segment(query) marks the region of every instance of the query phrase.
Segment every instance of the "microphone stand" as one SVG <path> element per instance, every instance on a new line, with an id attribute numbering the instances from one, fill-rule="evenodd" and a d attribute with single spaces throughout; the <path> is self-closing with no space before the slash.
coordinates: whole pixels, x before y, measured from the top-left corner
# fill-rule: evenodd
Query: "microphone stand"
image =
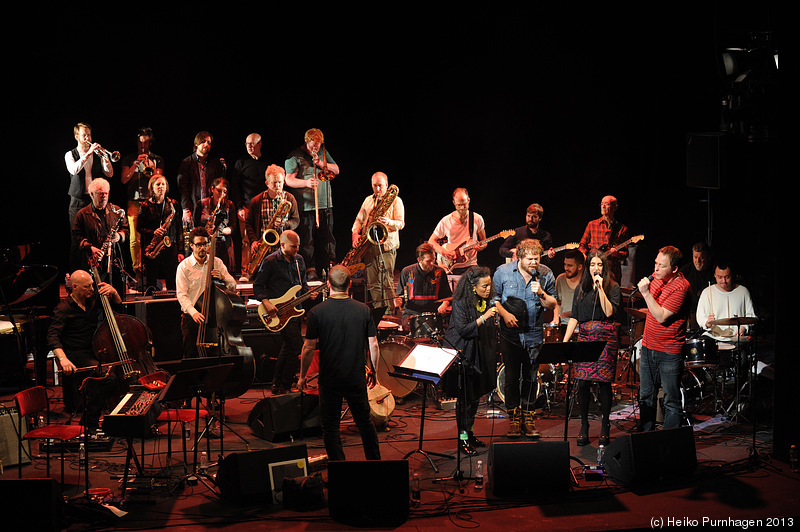
<path id="1" fill-rule="evenodd" d="M 463 395 L 464 404 L 462 408 L 462 415 L 466 418 L 466 390 L 464 384 L 466 373 L 465 365 L 469 364 L 475 371 L 480 372 L 478 368 L 465 359 L 463 352 L 445 339 L 449 346 L 457 352 L 458 376 L 458 386 L 459 394 Z M 474 477 L 465 477 L 461 465 L 461 439 L 467 434 L 459 432 L 456 457 L 456 468 L 452 476 L 436 478 L 432 481 L 435 483 L 452 480 L 458 483 L 460 493 L 464 493 L 463 481 L 467 481 L 474 480 Z M 439 339 L 441 333 L 433 331 L 427 323 L 423 323 L 422 327 L 425 331 L 432 338 L 439 348 L 444 349 L 443 342 Z M 462 419 L 462 426 L 466 426 L 467 419 Z"/>

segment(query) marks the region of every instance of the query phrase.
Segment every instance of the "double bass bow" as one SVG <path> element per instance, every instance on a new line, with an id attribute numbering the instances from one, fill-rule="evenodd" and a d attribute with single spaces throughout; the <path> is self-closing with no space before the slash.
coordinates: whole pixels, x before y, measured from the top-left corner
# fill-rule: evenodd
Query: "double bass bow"
<path id="1" fill-rule="evenodd" d="M 233 356 L 242 356 L 242 369 L 234 368 L 223 386 L 223 393 L 226 398 L 237 397 L 246 392 L 252 385 L 255 375 L 255 361 L 251 349 L 244 344 L 241 332 L 241 325 L 247 318 L 245 302 L 239 295 L 218 284 L 212 275 L 216 258 L 217 236 L 220 230 L 216 218 L 225 200 L 227 194 L 223 193 L 208 222 L 210 246 L 206 261 L 203 293 L 195 305 L 197 309 L 206 318 L 198 326 L 197 345 L 198 357 L 203 358 Z"/>

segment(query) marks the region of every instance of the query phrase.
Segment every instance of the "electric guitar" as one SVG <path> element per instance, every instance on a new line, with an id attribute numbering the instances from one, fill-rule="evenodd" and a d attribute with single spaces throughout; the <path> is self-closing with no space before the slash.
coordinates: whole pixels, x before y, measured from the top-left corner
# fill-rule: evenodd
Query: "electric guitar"
<path id="1" fill-rule="evenodd" d="M 579 243 L 572 242 L 574 243 L 569 243 L 565 245 L 554 248 L 553 249 L 554 252 L 557 253 L 564 250 L 568 250 L 575 249 L 579 248 Z M 506 258 L 506 263 L 512 262 L 516 259 L 509 257 Z M 544 255 L 548 255 L 547 254 L 549 250 L 544 250 Z M 516 247 L 511 250 L 516 254 Z"/>
<path id="2" fill-rule="evenodd" d="M 442 246 L 445 250 L 454 252 L 456 255 L 455 259 L 450 259 L 443 255 L 439 254 L 437 256 L 438 265 L 444 269 L 449 274 L 455 269 L 465 266 L 468 264 L 474 255 L 470 254 L 475 248 L 499 238 L 506 238 L 514 234 L 514 230 L 504 230 L 497 234 L 483 240 L 467 245 L 468 239 L 460 243 L 446 243 Z"/>
<path id="3" fill-rule="evenodd" d="M 637 243 L 644 239 L 644 235 L 636 235 L 625 241 L 621 243 L 614 246 L 617 249 L 621 249 L 632 243 Z M 611 246 L 604 244 L 598 250 L 605 253 Z"/>
<path id="4" fill-rule="evenodd" d="M 299 317 L 305 313 L 305 309 L 297 308 L 301 303 L 327 288 L 327 283 L 323 283 L 300 296 L 295 297 L 301 288 L 301 285 L 294 285 L 283 295 L 277 298 L 268 300 L 278 308 L 274 313 L 269 313 L 266 309 L 263 303 L 259 304 L 257 311 L 259 317 L 266 329 L 272 332 L 277 332 L 283 329 L 292 318 Z"/>

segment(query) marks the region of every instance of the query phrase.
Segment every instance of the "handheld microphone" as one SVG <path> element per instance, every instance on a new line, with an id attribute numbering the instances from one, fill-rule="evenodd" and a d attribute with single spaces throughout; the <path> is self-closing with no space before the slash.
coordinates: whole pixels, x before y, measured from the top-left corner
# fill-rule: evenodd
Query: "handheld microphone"
<path id="1" fill-rule="evenodd" d="M 647 277 L 648 281 L 652 282 L 654 280 L 654 276 L 652 274 Z M 635 294 L 639 290 L 638 283 L 631 295 Z"/>

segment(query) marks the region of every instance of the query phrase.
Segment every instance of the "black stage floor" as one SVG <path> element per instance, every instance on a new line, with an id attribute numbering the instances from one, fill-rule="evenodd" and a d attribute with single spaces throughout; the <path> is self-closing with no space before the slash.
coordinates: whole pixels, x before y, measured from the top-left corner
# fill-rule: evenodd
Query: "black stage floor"
<path id="1" fill-rule="evenodd" d="M 379 432 L 383 460 L 400 460 L 409 455 L 409 469 L 420 476 L 421 498 L 403 524 L 387 527 L 399 530 L 482 528 L 492 530 L 620 530 L 678 525 L 721 526 L 726 523 L 737 528 L 795 524 L 800 510 L 800 476 L 785 463 L 771 461 L 772 435 L 770 415 L 758 414 L 763 421 L 754 433 L 747 409 L 732 422 L 715 413 L 712 400 L 698 401 L 693 430 L 698 465 L 693 472 L 670 479 L 629 485 L 609 477 L 593 481 L 584 477 L 582 465 L 596 463 L 598 423 L 593 421 L 590 446 L 575 445 L 579 422 L 574 416 L 568 423 L 569 463 L 542 464 L 542 470 L 533 470 L 526 457 L 547 456 L 545 444 L 564 441 L 565 413 L 562 385 L 551 384 L 552 404 L 541 401 L 537 425 L 541 432 L 539 443 L 517 448 L 521 462 L 506 467 L 504 475 L 535 492 L 520 498 L 495 495 L 487 473 L 487 487 L 478 491 L 472 478 L 478 460 L 488 463 L 491 445 L 508 441 L 502 403 L 482 403 L 475 431 L 490 447 L 471 457 L 462 457 L 460 469 L 466 481 L 456 482 L 458 460 L 430 454 L 438 472 L 418 450 L 422 398 L 418 389 L 399 399 L 388 421 L 388 430 Z M 117 518 L 81 498 L 85 484 L 76 451 L 68 448 L 62 494 L 69 500 L 66 509 L 70 530 L 112 529 L 116 530 L 193 529 L 244 530 L 252 527 L 288 530 L 347 530 L 355 527 L 332 519 L 327 504 L 315 509 L 296 510 L 268 504 L 268 497 L 256 494 L 257 503 L 230 502 L 231 486 L 223 489 L 213 482 L 218 465 L 211 465 L 208 478 L 194 485 L 184 482 L 184 463 L 181 450 L 182 436 L 177 429 L 171 437 L 173 455 L 168 459 L 168 436 L 144 439 L 143 476 L 130 482 L 127 497 L 121 501 L 120 477 L 124 471 L 127 445 L 124 439 L 115 439 L 108 450 L 90 453 L 90 486 L 110 506 L 122 510 Z M 257 383 L 241 396 L 226 401 L 226 421 L 222 440 L 211 440 L 211 460 L 216 463 L 222 444 L 224 456 L 304 444 L 311 462 L 327 482 L 328 471 L 321 436 L 313 429 L 291 441 L 270 441 L 256 436 L 247 421 L 252 409 L 270 395 L 269 386 Z M 423 451 L 455 456 L 456 446 L 454 411 L 440 408 L 436 397 L 431 392 L 425 414 Z M 616 440 L 634 431 L 635 419 L 630 388 L 619 385 L 611 436 Z M 20 495 L 33 512 L 48 510 L 47 502 L 33 502 L 24 495 L 31 481 L 14 484 L 19 468 L 6 464 L 1 482 Z M 381 504 L 383 494 L 388 495 L 399 481 L 387 478 L 377 466 L 374 477 L 361 480 L 361 486 Z M 348 460 L 364 460 L 360 439 L 346 410 L 343 414 L 343 437 Z M 45 462 L 34 443 L 32 463 L 21 468 L 24 480 L 45 477 Z M 62 411 L 59 387 L 49 388 L 54 413 Z M 647 457 L 646 470 L 669 462 L 669 457 Z M 53 454 L 52 477 L 59 478 L 59 457 Z M 27 523 L 26 508 L 17 508 L 18 523 Z M 13 395 L 7 392 L 0 398 L 6 407 L 13 406 Z M 142 440 L 134 440 L 134 449 L 141 454 Z M 191 472 L 194 462 L 190 451 L 187 464 Z M 379 524 L 365 528 L 388 528 Z"/>

